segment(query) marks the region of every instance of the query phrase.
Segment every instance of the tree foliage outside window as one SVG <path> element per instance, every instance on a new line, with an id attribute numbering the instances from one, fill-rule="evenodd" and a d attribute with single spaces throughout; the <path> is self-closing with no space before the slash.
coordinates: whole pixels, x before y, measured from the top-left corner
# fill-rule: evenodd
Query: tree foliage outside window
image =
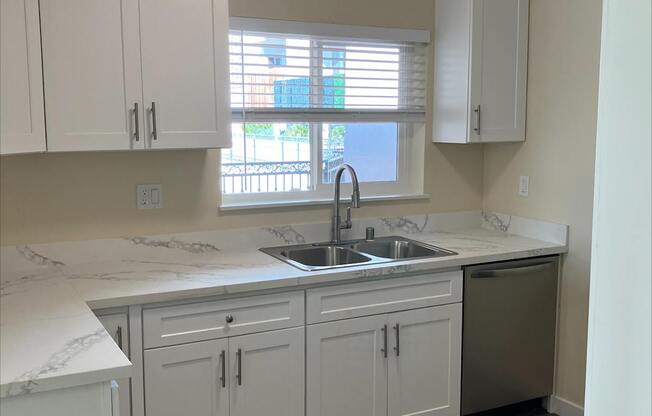
<path id="1" fill-rule="evenodd" d="M 245 131 L 246 135 L 250 137 L 255 136 L 262 137 L 269 136 L 269 137 L 273 136 L 273 123 L 245 123 Z"/>
<path id="2" fill-rule="evenodd" d="M 310 137 L 310 128 L 308 124 L 289 124 L 283 135 L 289 137 L 306 138 L 306 139 Z"/>
<path id="3" fill-rule="evenodd" d="M 336 125 L 331 127 L 330 136 L 333 139 L 344 139 L 346 132 L 346 127 L 343 125 Z"/>

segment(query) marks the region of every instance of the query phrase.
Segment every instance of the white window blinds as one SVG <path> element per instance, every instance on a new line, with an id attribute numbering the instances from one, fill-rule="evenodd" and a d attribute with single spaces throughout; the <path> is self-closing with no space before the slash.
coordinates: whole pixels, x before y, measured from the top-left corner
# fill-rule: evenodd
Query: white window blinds
<path id="1" fill-rule="evenodd" d="M 279 121 L 323 122 L 336 121 L 425 121 L 427 60 L 425 42 L 377 38 L 383 29 L 374 28 L 374 41 L 366 38 L 363 28 L 346 26 L 299 24 L 294 26 L 297 33 L 286 33 L 288 28 L 283 26 L 283 33 L 263 31 L 265 25 L 247 24 L 256 28 L 232 29 L 229 37 L 230 53 L 231 102 L 234 121 L 262 122 Z M 341 34 L 324 35 L 324 32 L 338 32 L 337 28 L 358 36 L 345 36 Z M 389 34 L 394 29 L 384 29 Z"/>

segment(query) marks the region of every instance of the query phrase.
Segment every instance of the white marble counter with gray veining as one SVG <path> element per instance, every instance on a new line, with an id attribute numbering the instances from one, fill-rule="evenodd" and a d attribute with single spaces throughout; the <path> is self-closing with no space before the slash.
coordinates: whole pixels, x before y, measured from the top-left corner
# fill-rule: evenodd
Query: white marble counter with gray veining
<path id="1" fill-rule="evenodd" d="M 308 285 L 463 266 L 473 264 L 562 253 L 567 251 L 568 226 L 491 213 L 472 211 L 404 217 L 354 220 L 354 228 L 342 234 L 345 239 L 364 236 L 364 227 L 375 226 L 377 235 L 401 235 L 458 252 L 455 256 L 352 267 L 316 272 L 302 271 L 258 251 L 260 247 L 322 241 L 327 240 L 329 224 L 325 223 L 166 235 L 5 247 L 1 247 L 0 313 L 0 398 L 125 377 L 129 375 L 131 365 L 93 314 L 95 309 L 280 288 L 291 289 Z"/>

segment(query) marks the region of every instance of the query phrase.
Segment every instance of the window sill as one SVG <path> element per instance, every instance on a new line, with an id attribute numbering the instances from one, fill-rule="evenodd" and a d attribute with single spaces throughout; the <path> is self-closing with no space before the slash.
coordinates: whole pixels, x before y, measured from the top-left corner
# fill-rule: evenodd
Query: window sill
<path id="1" fill-rule="evenodd" d="M 334 201 L 331 198 L 327 199 L 306 200 L 286 201 L 269 202 L 247 203 L 232 203 L 219 205 L 219 211 L 225 211 L 246 210 L 285 207 L 314 206 L 331 205 Z M 361 197 L 361 203 L 370 202 L 396 201 L 407 200 L 425 200 L 430 199 L 430 194 L 409 194 L 407 195 L 395 195 L 379 196 Z M 342 198 L 341 201 L 344 202 L 351 199 L 349 198 Z"/>

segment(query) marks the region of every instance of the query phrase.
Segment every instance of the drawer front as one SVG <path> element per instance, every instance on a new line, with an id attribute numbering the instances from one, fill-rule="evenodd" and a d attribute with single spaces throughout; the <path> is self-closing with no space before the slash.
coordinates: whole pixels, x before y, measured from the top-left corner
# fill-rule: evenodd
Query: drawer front
<path id="1" fill-rule="evenodd" d="M 462 301 L 462 291 L 463 271 L 457 271 L 434 273 L 412 277 L 391 279 L 355 284 L 309 289 L 307 293 L 307 320 L 309 324 L 370 315 L 458 302 Z"/>
<path id="2" fill-rule="evenodd" d="M 286 293 L 215 301 L 147 309 L 143 310 L 144 349 L 232 336 L 304 325 L 304 292 L 299 292 Z M 227 323 L 227 317 L 232 317 L 232 321 Z"/>

